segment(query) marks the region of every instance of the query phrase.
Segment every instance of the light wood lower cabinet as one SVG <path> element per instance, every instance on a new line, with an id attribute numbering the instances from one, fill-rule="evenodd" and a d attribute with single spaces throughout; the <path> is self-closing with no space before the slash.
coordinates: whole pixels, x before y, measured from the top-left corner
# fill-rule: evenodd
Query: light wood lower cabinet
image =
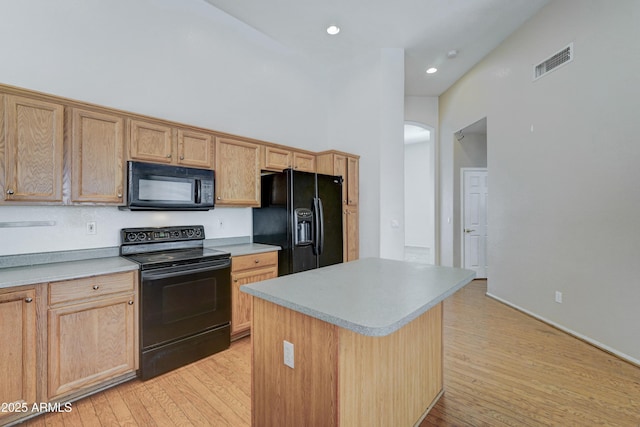
<path id="1" fill-rule="evenodd" d="M 251 296 L 240 291 L 240 286 L 277 277 L 278 273 L 277 252 L 271 252 L 249 255 L 245 255 L 232 257 L 232 270 L 231 274 L 232 298 L 232 310 L 231 333 L 232 339 L 236 339 L 250 334 L 251 318 Z"/>
<path id="2" fill-rule="evenodd" d="M 48 335 L 48 399 L 54 399 L 109 380 L 124 374 L 135 372 L 138 366 L 137 273 L 128 272 L 53 283 L 49 284 Z"/>
<path id="3" fill-rule="evenodd" d="M 8 292 L 0 293 L 0 400 L 1 404 L 27 404 L 29 409 L 36 400 L 36 345 L 37 331 L 36 318 L 35 287 Z M 4 424 L 1 419 L 9 416 L 16 411 L 7 408 L 5 412 L 0 412 L 0 424 Z"/>

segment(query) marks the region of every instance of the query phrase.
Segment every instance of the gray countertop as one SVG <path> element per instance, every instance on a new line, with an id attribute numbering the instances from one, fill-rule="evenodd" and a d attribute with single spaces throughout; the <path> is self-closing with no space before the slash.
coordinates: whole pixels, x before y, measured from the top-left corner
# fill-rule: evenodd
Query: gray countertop
<path id="1" fill-rule="evenodd" d="M 223 250 L 231 253 L 231 256 L 239 256 L 260 253 L 268 252 L 277 251 L 281 249 L 279 246 L 275 246 L 263 244 L 255 243 L 247 243 L 245 244 L 221 245 L 206 245 L 204 246 L 220 250 Z"/>
<path id="2" fill-rule="evenodd" d="M 66 280 L 97 275 L 137 270 L 138 264 L 117 256 L 118 248 L 106 248 L 77 251 L 66 251 L 46 253 L 5 256 L 0 264 L 0 289 L 24 285 Z M 280 250 L 278 246 L 249 243 L 236 243 L 224 245 L 216 245 L 209 242 L 205 246 L 227 251 L 233 256 L 252 254 Z"/>
<path id="3" fill-rule="evenodd" d="M 392 333 L 421 315 L 470 282 L 476 276 L 473 271 L 455 268 L 375 258 L 367 258 L 281 277 L 239 287 L 241 291 L 332 324 L 369 336 L 384 336 Z"/>
<path id="4" fill-rule="evenodd" d="M 65 280 L 96 275 L 138 270 L 138 264 L 117 256 L 92 259 L 42 264 L 4 268 L 0 269 L 0 288 L 5 288 L 23 285 Z"/>

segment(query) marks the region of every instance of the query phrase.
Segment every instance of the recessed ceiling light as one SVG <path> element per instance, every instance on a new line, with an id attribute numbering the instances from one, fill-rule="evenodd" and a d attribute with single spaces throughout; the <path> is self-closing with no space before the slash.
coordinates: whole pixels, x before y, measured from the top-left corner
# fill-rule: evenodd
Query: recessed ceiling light
<path id="1" fill-rule="evenodd" d="M 340 28 L 339 27 L 335 25 L 332 25 L 327 28 L 327 33 L 331 35 L 335 35 L 339 33 L 340 32 Z"/>
<path id="2" fill-rule="evenodd" d="M 432 74 L 436 72 L 437 72 L 437 68 L 432 67 L 426 70 L 427 75 L 428 74 Z"/>

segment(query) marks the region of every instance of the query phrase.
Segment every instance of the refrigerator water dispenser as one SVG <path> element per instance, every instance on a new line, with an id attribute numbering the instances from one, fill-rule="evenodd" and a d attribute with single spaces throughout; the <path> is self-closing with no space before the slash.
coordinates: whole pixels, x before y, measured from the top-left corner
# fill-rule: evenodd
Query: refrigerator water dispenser
<path id="1" fill-rule="evenodd" d="M 295 245 L 301 246 L 304 245 L 309 245 L 313 243 L 312 230 L 313 212 L 309 209 L 299 208 L 294 210 L 295 224 Z"/>

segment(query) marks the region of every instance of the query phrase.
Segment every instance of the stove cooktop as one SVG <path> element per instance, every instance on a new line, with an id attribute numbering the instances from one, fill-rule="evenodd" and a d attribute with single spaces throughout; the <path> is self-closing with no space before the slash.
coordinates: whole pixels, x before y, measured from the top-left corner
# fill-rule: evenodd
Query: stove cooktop
<path id="1" fill-rule="evenodd" d="M 121 229 L 121 240 L 120 255 L 140 264 L 142 269 L 157 268 L 168 266 L 200 263 L 204 262 L 230 258 L 230 253 L 220 250 L 203 247 L 204 235 L 204 229 L 202 225 L 194 226 L 139 228 Z"/>
<path id="2" fill-rule="evenodd" d="M 174 264 L 195 263 L 209 261 L 219 259 L 225 259 L 230 257 L 230 253 L 219 250 L 207 248 L 191 248 L 189 249 L 166 250 L 162 251 L 133 254 L 123 256 L 146 267 L 157 266 L 167 264 Z"/>

